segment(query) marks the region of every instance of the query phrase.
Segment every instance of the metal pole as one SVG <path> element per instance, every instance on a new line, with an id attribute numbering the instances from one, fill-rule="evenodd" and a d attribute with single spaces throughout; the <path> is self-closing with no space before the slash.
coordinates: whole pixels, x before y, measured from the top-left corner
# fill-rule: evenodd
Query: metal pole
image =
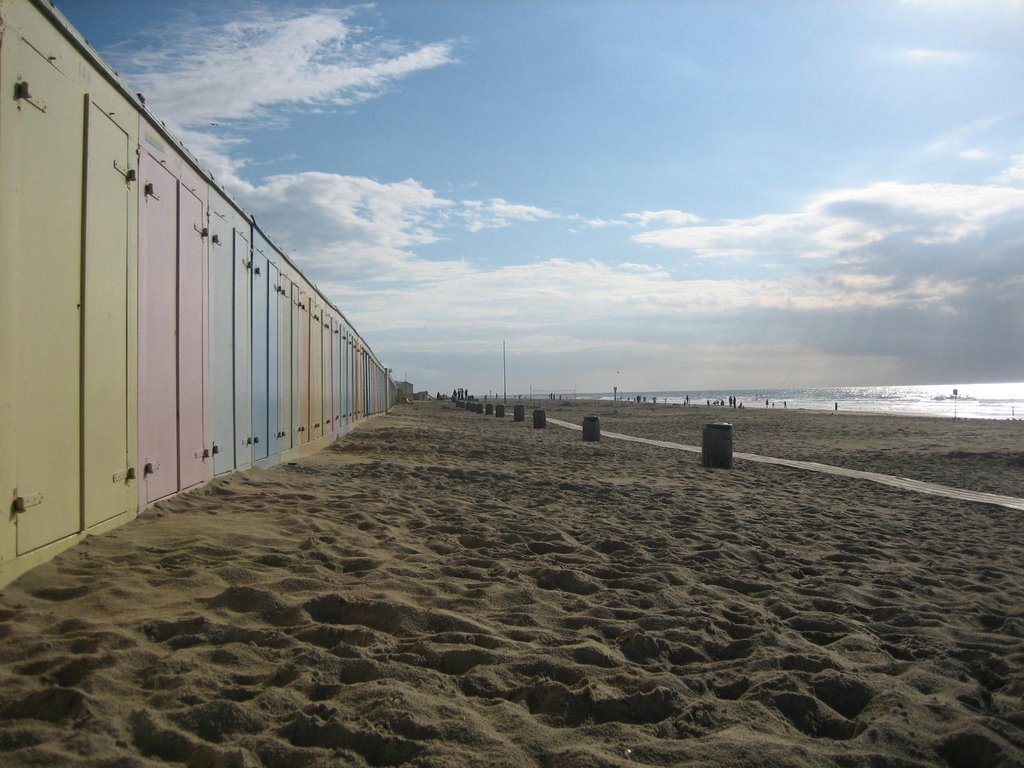
<path id="1" fill-rule="evenodd" d="M 503 340 L 503 392 L 504 394 L 503 399 L 503 403 L 507 405 L 507 377 L 506 360 L 505 343 Z"/>

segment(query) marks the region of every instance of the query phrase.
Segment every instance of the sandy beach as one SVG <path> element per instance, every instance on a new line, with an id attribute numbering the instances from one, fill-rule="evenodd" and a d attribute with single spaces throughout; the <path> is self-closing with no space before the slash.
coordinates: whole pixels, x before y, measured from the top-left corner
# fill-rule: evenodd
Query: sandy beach
<path id="1" fill-rule="evenodd" d="M 540 431 L 507 416 L 501 420 L 434 402 L 403 406 L 370 421 L 319 454 L 291 464 L 234 474 L 161 504 L 108 535 L 91 538 L 0 592 L 0 765 L 7 766 L 523 766 L 790 766 L 979 768 L 1024 765 L 1024 519 L 1019 511 L 903 491 L 860 480 L 737 460 L 734 470 L 704 469 L 695 454 L 618 441 L 583 442 L 579 432 L 553 426 Z M 704 423 L 732 421 L 736 451 L 825 463 L 1024 498 L 1024 423 L 784 411 L 553 401 L 548 416 L 579 424 L 585 415 L 600 415 L 602 430 L 697 445 Z"/>

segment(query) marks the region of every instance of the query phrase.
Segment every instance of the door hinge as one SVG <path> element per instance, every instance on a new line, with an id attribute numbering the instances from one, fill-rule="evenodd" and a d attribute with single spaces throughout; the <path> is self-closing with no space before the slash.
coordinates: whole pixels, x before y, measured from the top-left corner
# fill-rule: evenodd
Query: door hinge
<path id="1" fill-rule="evenodd" d="M 115 170 L 118 173 L 124 178 L 126 183 L 136 182 L 137 178 L 137 174 L 135 169 L 129 168 L 122 168 L 115 159 L 112 163 Z"/>
<path id="2" fill-rule="evenodd" d="M 43 502 L 44 496 L 42 493 L 35 493 L 16 497 L 14 503 L 14 508 L 17 513 L 23 513 L 33 506 L 37 506 Z"/>
<path id="3" fill-rule="evenodd" d="M 30 90 L 29 83 L 23 80 L 16 83 L 14 89 L 14 97 L 15 101 L 25 101 L 37 109 L 44 114 L 47 110 L 45 103 L 37 100 L 32 97 Z"/>
<path id="4" fill-rule="evenodd" d="M 115 483 L 126 482 L 135 479 L 135 469 L 132 467 L 120 472 L 114 473 L 112 477 L 112 482 Z"/>

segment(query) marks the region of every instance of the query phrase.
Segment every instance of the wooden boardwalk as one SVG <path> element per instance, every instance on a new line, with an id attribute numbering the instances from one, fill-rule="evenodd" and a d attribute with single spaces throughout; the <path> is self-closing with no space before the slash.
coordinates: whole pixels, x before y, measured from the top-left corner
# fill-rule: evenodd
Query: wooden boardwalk
<path id="1" fill-rule="evenodd" d="M 865 480 L 900 489 L 961 500 L 995 505 L 1024 512 L 1024 499 L 1015 497 L 957 488 L 921 481 L 878 473 L 844 468 L 815 462 L 785 459 L 738 452 L 733 454 L 734 459 L 775 465 Z M 647 444 L 670 449 L 698 453 L 703 452 L 701 447 L 633 436 L 601 430 L 601 437 Z M 548 417 L 546 422 L 582 432 L 582 426 Z"/>

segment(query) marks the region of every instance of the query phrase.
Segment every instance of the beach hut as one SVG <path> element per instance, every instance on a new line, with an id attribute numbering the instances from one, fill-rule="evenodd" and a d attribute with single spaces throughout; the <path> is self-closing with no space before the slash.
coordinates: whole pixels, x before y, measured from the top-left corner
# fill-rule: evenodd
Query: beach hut
<path id="1" fill-rule="evenodd" d="M 138 124 L 135 107 L 107 67 L 86 61 L 87 45 L 57 14 L 25 1 L 0 5 L 0 191 L 0 360 L 0 481 L 11 511 L 0 518 L 0 585 L 90 533 L 118 524 L 137 512 L 135 384 L 138 345 L 135 330 L 138 209 L 136 205 Z"/>

